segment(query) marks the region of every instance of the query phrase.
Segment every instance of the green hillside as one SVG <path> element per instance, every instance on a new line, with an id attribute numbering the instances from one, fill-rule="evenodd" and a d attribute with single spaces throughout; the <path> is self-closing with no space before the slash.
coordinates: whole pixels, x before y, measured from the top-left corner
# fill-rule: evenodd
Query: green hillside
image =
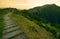
<path id="1" fill-rule="evenodd" d="M 48 4 L 46 5 L 37 7 L 29 9 L 30 10 L 20 10 L 14 9 L 16 10 L 12 13 L 19 15 L 21 15 L 27 18 L 31 21 L 32 21 L 41 27 L 45 28 L 48 32 L 52 33 L 56 39 L 59 39 L 60 37 L 60 7 L 54 4 Z"/>
<path id="2" fill-rule="evenodd" d="M 27 36 L 28 38 L 29 39 L 55 39 L 53 35 L 51 35 L 53 34 L 47 31 L 42 27 L 41 27 L 32 21 L 31 21 L 23 16 L 22 15 L 12 14 L 11 17 L 21 28 Z"/>

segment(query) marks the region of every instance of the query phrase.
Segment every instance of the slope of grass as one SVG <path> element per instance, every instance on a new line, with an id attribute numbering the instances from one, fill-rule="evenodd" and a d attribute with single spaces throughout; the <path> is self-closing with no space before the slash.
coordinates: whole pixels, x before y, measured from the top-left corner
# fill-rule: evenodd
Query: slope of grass
<path id="1" fill-rule="evenodd" d="M 3 17 L 0 17 L 0 39 L 2 39 L 2 38 L 3 32 L 2 34 L 4 25 Z"/>
<path id="2" fill-rule="evenodd" d="M 48 31 L 52 33 L 56 39 L 60 39 L 60 30 L 57 28 L 53 26 L 52 27 L 50 23 L 45 24 L 47 23 L 40 23 L 42 24 L 42 28 L 43 27 Z M 38 25 L 40 25 L 39 23 Z"/>
<path id="3" fill-rule="evenodd" d="M 50 22 L 46 23 L 42 20 L 38 21 L 36 19 L 32 18 L 23 13 L 21 13 L 25 15 L 21 15 L 23 16 L 34 22 L 41 27 L 45 28 L 48 32 L 51 32 L 56 39 L 60 39 L 60 30 L 58 26 L 60 26 L 60 25 L 56 24 L 55 25 L 51 25 L 51 23 Z"/>
<path id="4" fill-rule="evenodd" d="M 42 27 L 41 27 L 32 21 L 29 20 L 23 16 L 21 15 L 13 14 L 10 16 L 15 22 L 16 20 L 16 22 L 24 32 L 26 34 L 28 38 L 29 39 L 55 39 L 53 35 L 49 32 L 48 32 Z"/>

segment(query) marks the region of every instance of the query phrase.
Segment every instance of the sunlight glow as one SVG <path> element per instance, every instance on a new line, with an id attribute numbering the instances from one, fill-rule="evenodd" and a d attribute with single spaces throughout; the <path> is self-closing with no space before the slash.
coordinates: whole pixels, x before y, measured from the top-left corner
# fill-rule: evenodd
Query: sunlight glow
<path id="1" fill-rule="evenodd" d="M 59 6 L 60 6 L 60 0 L 0 0 L 0 8 L 10 7 L 15 8 L 24 9 L 28 9 L 33 7 L 40 6 L 47 4 L 55 4 Z"/>

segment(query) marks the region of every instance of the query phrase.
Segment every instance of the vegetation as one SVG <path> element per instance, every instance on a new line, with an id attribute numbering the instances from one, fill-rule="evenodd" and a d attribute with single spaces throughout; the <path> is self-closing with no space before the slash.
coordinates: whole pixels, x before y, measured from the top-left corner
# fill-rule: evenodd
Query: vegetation
<path id="1" fill-rule="evenodd" d="M 0 39 L 2 39 L 2 38 L 3 32 L 2 34 L 4 25 L 3 19 L 4 18 L 0 17 Z"/>
<path id="2" fill-rule="evenodd" d="M 37 7 L 27 10 L 18 10 L 20 11 L 16 10 L 16 11 L 12 13 L 17 14 L 19 14 L 27 18 L 32 21 L 33 21 L 40 26 L 45 28 L 46 30 L 50 32 L 54 35 L 56 39 L 59 39 L 60 37 L 60 7 L 54 4 L 49 5 L 49 4 L 39 7 Z"/>
<path id="3" fill-rule="evenodd" d="M 2 33 L 3 25 L 4 24 L 3 21 L 3 15 L 7 14 L 8 13 L 12 13 L 12 15 L 10 16 L 13 20 L 17 21 L 16 22 L 21 28 L 28 37 L 28 39 L 48 39 L 49 36 L 49 39 L 53 39 L 57 38 L 55 39 L 60 39 L 60 7 L 54 4 L 48 4 L 46 5 L 37 7 L 26 10 L 19 10 L 15 8 L 10 8 L 0 9 L 0 26 L 1 24 L 0 29 L 0 34 L 1 32 Z M 45 36 L 46 34 L 46 38 Z M 53 34 L 53 35 L 52 36 L 52 34 Z M 1 36 L 0 35 L 0 37 L 1 37 Z M 56 38 L 54 38 L 54 37 L 55 37 Z M 2 35 L 2 34 L 1 34 L 1 35 Z"/>
<path id="4" fill-rule="evenodd" d="M 22 15 L 12 14 L 10 17 L 15 21 L 24 32 L 26 34 L 28 38 L 26 39 L 55 39 L 53 35 L 51 34 L 53 33 L 48 32 L 42 27 L 41 27 L 32 21 L 31 21 L 23 16 Z"/>

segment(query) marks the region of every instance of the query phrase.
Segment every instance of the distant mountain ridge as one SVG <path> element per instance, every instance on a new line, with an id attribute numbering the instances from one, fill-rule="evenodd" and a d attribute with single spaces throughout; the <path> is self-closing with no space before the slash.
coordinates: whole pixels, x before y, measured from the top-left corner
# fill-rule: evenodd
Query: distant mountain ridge
<path id="1" fill-rule="evenodd" d="M 49 21 L 53 23 L 55 23 L 56 22 L 57 23 L 57 22 L 60 23 L 60 7 L 54 4 L 51 4 L 51 5 L 45 5 L 40 7 L 36 7 L 32 9 L 31 8 L 29 12 L 36 14 L 39 17 L 47 19 Z M 55 22 L 54 21 L 55 21 Z"/>
<path id="2" fill-rule="evenodd" d="M 36 19 L 40 17 L 41 18 L 47 19 L 49 21 L 53 23 L 60 23 L 60 7 L 54 4 L 47 4 L 47 5 L 36 7 L 26 10 L 25 11 L 29 14 L 32 14 L 34 18 L 34 15 L 38 17 Z M 24 10 L 19 10 L 15 8 L 3 8 L 5 9 L 1 9 L 8 13 L 9 12 L 17 12 L 18 13 L 19 12 L 23 12 Z"/>

